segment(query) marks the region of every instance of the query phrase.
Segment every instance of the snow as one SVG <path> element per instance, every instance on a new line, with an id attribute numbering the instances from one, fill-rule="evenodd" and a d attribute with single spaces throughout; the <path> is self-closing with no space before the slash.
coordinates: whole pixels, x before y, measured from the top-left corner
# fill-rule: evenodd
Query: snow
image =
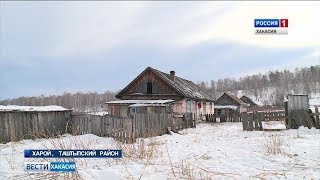
<path id="1" fill-rule="evenodd" d="M 97 112 L 89 112 L 86 114 L 92 115 L 103 116 L 108 114 L 108 112 L 106 111 L 101 111 Z"/>
<path id="2" fill-rule="evenodd" d="M 315 106 L 316 105 L 320 106 L 320 98 L 310 98 L 309 101 L 309 105 L 311 106 Z"/>
<path id="3" fill-rule="evenodd" d="M 163 104 L 172 102 L 175 100 L 170 100 L 170 99 L 168 100 L 121 100 L 115 101 L 105 102 L 108 104 Z"/>
<path id="4" fill-rule="evenodd" d="M 255 100 L 251 99 L 253 102 L 259 106 L 263 106 L 264 104 L 264 103 L 258 100 Z"/>
<path id="5" fill-rule="evenodd" d="M 262 121 L 262 125 L 263 129 L 271 130 L 271 129 L 275 130 L 286 129 L 286 126 L 284 121 Z"/>
<path id="6" fill-rule="evenodd" d="M 309 109 L 314 113 L 315 113 L 315 109 L 316 111 L 315 106 L 309 106 Z M 320 112 L 320 106 L 318 106 L 318 112 Z"/>
<path id="7" fill-rule="evenodd" d="M 0 111 L 66 111 L 71 109 L 67 109 L 61 106 L 53 106 L 55 105 L 49 106 L 25 106 L 9 105 L 6 106 L 0 105 Z"/>
<path id="8" fill-rule="evenodd" d="M 197 125 L 197 128 L 186 129 L 170 135 L 165 135 L 152 138 L 139 139 L 133 144 L 124 144 L 116 142 L 113 138 L 100 137 L 90 134 L 82 135 L 78 136 L 64 135 L 58 138 L 26 140 L 4 144 L 0 144 L 0 179 L 29 179 L 30 175 L 35 179 L 41 176 L 50 179 L 50 172 L 44 176 L 40 174 L 31 175 L 22 169 L 24 162 L 33 161 L 59 161 L 59 159 L 26 159 L 22 158 L 24 149 L 58 149 L 62 148 L 71 149 L 123 149 L 124 153 L 124 158 L 120 159 L 105 159 L 103 158 L 91 159 L 84 158 L 80 159 L 70 159 L 77 162 L 77 169 L 80 177 L 84 179 L 206 179 L 319 179 L 320 175 L 319 167 L 320 161 L 320 129 L 309 129 L 302 126 L 298 129 L 284 130 L 279 132 L 251 131 L 242 131 L 242 123 L 217 123 L 213 124 L 203 123 Z M 264 146 L 267 142 L 271 142 L 275 137 L 280 138 L 283 142 L 280 146 L 284 153 L 274 155 L 267 154 Z M 148 152 L 154 152 L 152 155 L 145 158 L 139 158 L 139 155 Z M 56 180 L 58 175 L 62 178 L 67 174 L 54 174 Z M 148 150 L 143 149 L 144 145 Z"/>
<path id="9" fill-rule="evenodd" d="M 320 94 L 317 94 L 312 97 L 314 98 L 310 98 L 309 101 L 309 110 L 310 108 L 312 112 L 315 112 L 316 108 L 315 106 L 318 106 L 318 112 L 320 112 Z"/>
<path id="10" fill-rule="evenodd" d="M 237 108 L 237 106 L 229 105 L 215 105 L 214 108 L 219 109 L 231 109 L 236 110 Z"/>
<path id="11" fill-rule="evenodd" d="M 104 180 L 102 179 L 111 180 L 120 180 L 120 175 L 113 171 L 108 170 L 104 170 L 100 172 L 99 175 L 98 179 Z"/>
<path id="12" fill-rule="evenodd" d="M 153 106 L 169 106 L 165 104 L 134 104 L 129 106 L 130 107 L 140 107 Z"/>
<path id="13" fill-rule="evenodd" d="M 272 89 L 267 88 L 262 92 L 263 96 L 259 96 L 257 97 L 253 95 L 255 94 L 247 92 L 246 92 L 243 90 L 239 90 L 236 92 L 237 96 L 238 97 L 242 97 L 244 95 L 248 97 L 256 104 L 260 106 L 263 106 L 264 104 L 264 102 L 268 102 L 273 93 Z M 271 105 L 270 103 L 267 105 Z"/>

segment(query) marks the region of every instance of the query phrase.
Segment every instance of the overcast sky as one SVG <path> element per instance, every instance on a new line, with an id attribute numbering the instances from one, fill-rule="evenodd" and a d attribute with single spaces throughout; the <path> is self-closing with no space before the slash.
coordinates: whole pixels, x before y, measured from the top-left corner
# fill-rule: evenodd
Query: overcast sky
<path id="1" fill-rule="evenodd" d="M 149 65 L 167 73 L 174 69 L 177 75 L 196 82 L 215 80 L 222 77 L 239 77 L 246 74 L 278 69 L 300 67 L 320 64 L 320 2 L 202 2 L 146 2 L 112 2 L 104 1 L 88 2 L 84 1 L 78 2 L 67 1 L 55 2 L 8 2 L 0 1 L 0 99 L 10 98 L 22 96 L 32 96 L 58 94 L 65 92 L 120 90 Z M 253 20 L 257 18 L 289 18 L 289 35 L 275 36 L 262 36 L 254 35 Z"/>

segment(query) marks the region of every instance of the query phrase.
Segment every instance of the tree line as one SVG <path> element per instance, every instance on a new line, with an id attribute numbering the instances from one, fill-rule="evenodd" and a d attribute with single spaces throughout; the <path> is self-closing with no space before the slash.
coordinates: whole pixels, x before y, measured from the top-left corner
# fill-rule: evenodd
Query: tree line
<path id="1" fill-rule="evenodd" d="M 264 104 L 282 105 L 283 100 L 285 95 L 291 93 L 301 93 L 311 95 L 314 93 L 320 93 L 320 65 L 316 65 L 310 67 L 296 68 L 293 70 L 282 70 L 270 71 L 266 73 L 260 73 L 252 75 L 248 75 L 243 77 L 237 78 L 221 78 L 217 80 L 213 80 L 209 83 L 204 81 L 198 83 L 202 89 L 214 96 L 216 99 L 225 92 L 229 92 L 237 96 L 238 91 L 242 90 L 244 95 L 248 95 L 257 99 L 267 99 L 262 96 L 269 96 Z"/>
<path id="2" fill-rule="evenodd" d="M 56 105 L 75 110 L 75 111 L 88 112 L 93 112 L 102 111 L 106 109 L 105 102 L 115 100 L 116 93 L 111 91 L 107 91 L 103 93 L 92 92 L 82 93 L 84 92 L 70 93 L 66 92 L 61 95 L 57 95 L 45 96 L 43 95 L 35 97 L 21 97 L 14 99 L 7 99 L 0 102 L 0 104 L 5 105 L 13 105 L 36 106 L 41 106 Z"/>
<path id="3" fill-rule="evenodd" d="M 270 104 L 280 106 L 283 104 L 284 96 L 289 93 L 302 93 L 311 95 L 313 93 L 320 93 L 320 65 L 316 65 L 309 67 L 297 68 L 293 70 L 270 71 L 266 73 L 260 73 L 237 78 L 221 78 L 217 80 L 211 80 L 210 83 L 204 81 L 197 83 L 201 88 L 216 98 L 220 97 L 224 92 L 228 92 L 237 96 L 240 89 L 242 93 L 251 97 L 255 100 L 263 99 L 265 105 Z M 61 95 L 57 95 L 45 96 L 43 95 L 35 97 L 21 97 L 13 99 L 0 100 L 0 104 L 5 105 L 17 105 L 36 106 L 57 105 L 72 109 L 76 111 L 98 111 L 105 110 L 105 102 L 115 100 L 116 92 L 108 91 L 102 93 L 92 92 L 82 93 L 84 92 L 70 93 L 66 92 Z"/>

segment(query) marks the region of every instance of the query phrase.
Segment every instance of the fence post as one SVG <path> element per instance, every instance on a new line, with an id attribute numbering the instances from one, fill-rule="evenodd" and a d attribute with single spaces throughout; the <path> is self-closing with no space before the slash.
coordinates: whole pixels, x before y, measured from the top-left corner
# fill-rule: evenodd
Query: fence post
<path id="1" fill-rule="evenodd" d="M 262 123 L 262 118 L 261 114 L 258 114 L 258 118 L 257 119 L 259 128 L 258 126 L 258 130 L 262 131 L 263 130 Z"/>
<path id="2" fill-rule="evenodd" d="M 253 112 L 250 116 L 249 114 L 248 121 L 249 119 L 249 124 L 248 129 L 249 131 L 253 131 L 253 122 L 254 114 Z"/>
<path id="3" fill-rule="evenodd" d="M 243 131 L 247 131 L 248 129 L 248 114 L 246 113 L 241 113 L 242 123 L 243 127 Z"/>
<path id="4" fill-rule="evenodd" d="M 319 113 L 318 106 L 315 106 L 315 110 L 316 116 L 315 114 L 316 123 L 316 127 L 319 128 L 320 128 L 320 123 L 319 118 L 320 114 Z"/>

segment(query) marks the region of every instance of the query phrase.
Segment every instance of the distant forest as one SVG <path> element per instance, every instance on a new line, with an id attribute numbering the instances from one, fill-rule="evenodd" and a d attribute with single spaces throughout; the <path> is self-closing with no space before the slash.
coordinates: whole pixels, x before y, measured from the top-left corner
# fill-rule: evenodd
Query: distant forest
<path id="1" fill-rule="evenodd" d="M 242 93 L 249 96 L 255 100 L 261 99 L 266 102 L 263 104 L 268 104 L 275 105 L 279 106 L 283 104 L 284 96 L 290 93 L 294 93 L 307 94 L 311 96 L 314 94 L 320 93 L 320 65 L 315 65 L 315 66 L 300 68 L 296 68 L 292 71 L 288 70 L 282 70 L 270 71 L 267 73 L 262 74 L 262 73 L 251 75 L 244 76 L 237 79 L 235 78 L 221 78 L 216 81 L 212 80 L 211 82 L 199 82 L 198 84 L 202 89 L 211 94 L 216 98 L 220 97 L 224 92 L 228 92 L 238 96 L 238 90 L 242 90 Z M 268 96 L 267 98 L 264 96 Z"/>
<path id="2" fill-rule="evenodd" d="M 74 93 L 68 93 L 66 92 L 61 95 L 56 95 L 46 96 L 42 95 L 37 97 L 21 97 L 14 99 L 9 99 L 1 101 L 0 100 L 0 104 L 5 105 L 14 105 L 37 106 L 41 106 L 56 105 L 75 110 L 76 111 L 87 112 L 91 112 L 104 111 L 106 106 L 104 102 L 115 100 L 116 92 L 107 91 L 100 94 L 96 92 L 90 92 L 84 93 L 80 92 Z"/>
<path id="3" fill-rule="evenodd" d="M 320 93 L 320 65 L 316 65 L 311 67 L 297 68 L 292 71 L 288 70 L 272 71 L 262 74 L 262 73 L 236 78 L 222 78 L 215 81 L 206 82 L 204 81 L 198 83 L 202 89 L 217 98 L 223 93 L 226 92 L 232 93 L 237 96 L 240 89 L 243 94 L 247 95 L 255 100 L 262 100 L 264 104 L 269 104 L 281 106 L 285 95 L 289 93 L 302 93 L 310 95 Z M 0 100 L 0 105 L 29 105 L 34 106 L 57 105 L 72 109 L 76 111 L 100 111 L 105 109 L 105 102 L 115 100 L 115 96 L 116 92 L 107 91 L 103 93 L 91 92 L 65 93 L 61 95 L 56 95 L 46 96 L 42 95 L 37 97 L 21 97 L 13 99 Z"/>

